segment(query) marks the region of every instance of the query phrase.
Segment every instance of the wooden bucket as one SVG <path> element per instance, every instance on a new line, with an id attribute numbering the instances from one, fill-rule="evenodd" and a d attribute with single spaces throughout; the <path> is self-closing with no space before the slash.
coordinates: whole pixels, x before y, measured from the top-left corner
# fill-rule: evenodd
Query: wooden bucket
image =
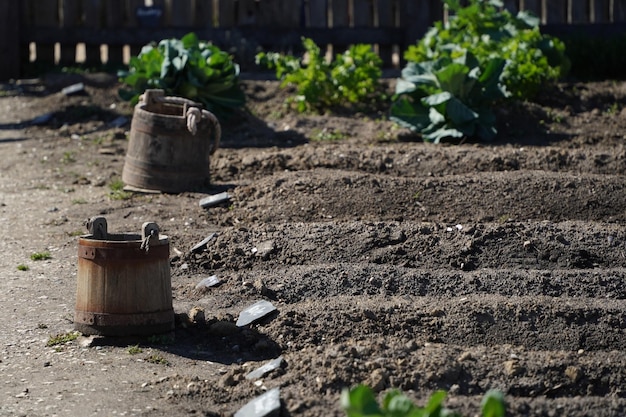
<path id="1" fill-rule="evenodd" d="M 131 126 L 129 143 L 122 175 L 122 179 L 127 185 L 137 189 L 156 190 L 174 193 L 186 191 L 197 191 L 207 187 L 210 182 L 210 156 L 218 149 L 221 130 L 218 120 L 212 113 L 201 109 L 201 105 L 187 99 L 175 97 L 165 97 L 163 90 L 146 90 L 135 107 Z"/>
<path id="2" fill-rule="evenodd" d="M 75 329 L 86 335 L 123 336 L 139 336 L 170 332 L 174 330 L 174 317 L 169 260 L 169 241 L 167 236 L 159 235 L 158 226 L 154 223 L 144 223 L 142 234 L 112 234 L 107 232 L 107 226 L 105 217 L 95 217 L 88 222 L 90 234 L 79 237 L 78 254 L 78 266 L 75 315 L 74 319 Z"/>

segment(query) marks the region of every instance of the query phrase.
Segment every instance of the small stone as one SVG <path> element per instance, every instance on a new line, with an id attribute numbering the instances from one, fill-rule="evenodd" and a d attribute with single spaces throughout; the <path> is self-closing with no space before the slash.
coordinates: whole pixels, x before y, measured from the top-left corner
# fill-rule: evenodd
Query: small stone
<path id="1" fill-rule="evenodd" d="M 110 126 L 119 128 L 127 124 L 129 120 L 128 118 L 123 116 L 120 116 L 118 117 L 109 123 Z"/>
<path id="2" fill-rule="evenodd" d="M 191 252 L 198 252 L 204 249 L 211 240 L 217 236 L 217 233 L 211 233 L 211 234 L 207 236 L 207 237 L 197 244 L 191 248 Z"/>
<path id="3" fill-rule="evenodd" d="M 385 389 L 388 376 L 387 372 L 382 368 L 377 368 L 372 371 L 369 378 L 369 385 L 375 392 L 379 392 Z"/>
<path id="4" fill-rule="evenodd" d="M 276 311 L 276 309 L 273 304 L 267 301 L 263 300 L 256 303 L 242 311 L 239 316 L 236 325 L 239 327 L 245 326 L 261 319 Z"/>
<path id="5" fill-rule="evenodd" d="M 234 414 L 234 417 L 275 417 L 279 416 L 281 407 L 280 396 L 280 388 L 274 388 L 249 402 L 240 409 Z"/>
<path id="6" fill-rule="evenodd" d="M 580 380 L 582 376 L 582 372 L 580 368 L 575 366 L 568 366 L 565 370 L 565 374 L 571 381 L 575 383 L 579 381 Z"/>
<path id="7" fill-rule="evenodd" d="M 81 94 L 85 92 L 85 87 L 83 83 L 78 83 L 71 85 L 62 89 L 62 94 L 69 96 L 74 95 Z"/>
<path id="8" fill-rule="evenodd" d="M 464 351 L 466 352 L 461 353 L 457 359 L 458 362 L 469 361 L 467 360 L 472 360 L 474 359 L 472 354 L 468 351 Z"/>
<path id="9" fill-rule="evenodd" d="M 368 309 L 365 309 L 363 312 L 364 317 L 368 319 L 373 321 L 377 321 L 378 319 L 377 314 L 372 311 Z"/>
<path id="10" fill-rule="evenodd" d="M 188 314 L 189 318 L 190 321 L 194 324 L 205 324 L 205 313 L 203 308 L 199 307 L 196 306 L 191 309 L 190 310 Z"/>
<path id="11" fill-rule="evenodd" d="M 230 200 L 231 196 L 227 192 L 223 192 L 218 194 L 212 195 L 201 199 L 199 203 L 200 207 L 205 208 L 212 207 L 221 204 Z"/>
<path id="12" fill-rule="evenodd" d="M 38 116 L 31 120 L 30 124 L 37 126 L 44 125 L 51 121 L 54 115 L 54 113 L 46 113 L 39 116 Z"/>
<path id="13" fill-rule="evenodd" d="M 275 241 L 273 240 L 268 240 L 263 242 L 262 242 L 256 246 L 257 252 L 256 250 L 255 256 L 264 259 L 268 259 L 270 255 L 274 252 L 276 248 Z"/>
<path id="14" fill-rule="evenodd" d="M 504 367 L 505 371 L 508 376 L 517 376 L 524 372 L 524 367 L 520 366 L 518 361 L 516 360 L 510 360 L 505 362 L 504 363 Z"/>
<path id="15" fill-rule="evenodd" d="M 269 362 L 249 373 L 244 377 L 249 380 L 262 378 L 269 373 L 283 366 L 284 358 L 281 356 Z"/>
<path id="16" fill-rule="evenodd" d="M 225 387 L 231 387 L 236 386 L 238 382 L 235 377 L 236 376 L 231 373 L 226 373 L 220 380 L 221 385 Z"/>
<path id="17" fill-rule="evenodd" d="M 207 289 L 219 285 L 221 282 L 217 276 L 216 275 L 212 275 L 212 276 L 205 278 L 198 283 L 195 288 L 196 290 L 203 289 Z"/>

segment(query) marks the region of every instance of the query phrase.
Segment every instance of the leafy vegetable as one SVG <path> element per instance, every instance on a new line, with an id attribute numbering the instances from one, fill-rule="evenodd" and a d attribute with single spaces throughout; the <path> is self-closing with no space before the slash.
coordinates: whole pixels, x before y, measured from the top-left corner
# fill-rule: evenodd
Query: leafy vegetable
<path id="1" fill-rule="evenodd" d="M 181 39 L 168 39 L 160 41 L 157 45 L 151 44 L 143 47 L 138 56 L 130 59 L 128 71 L 120 73 L 121 79 L 131 89 L 119 89 L 120 96 L 134 104 L 138 101 L 138 97 L 147 89 L 163 89 L 166 95 L 180 96 L 203 104 L 205 108 L 219 116 L 245 103 L 245 96 L 239 87 L 239 67 L 228 54 L 216 46 L 204 41 L 199 41 L 195 33 L 189 33 Z"/>
<path id="2" fill-rule="evenodd" d="M 499 80 L 505 65 L 504 59 L 493 58 L 485 63 L 484 69 L 478 66 L 478 61 L 470 52 L 466 52 L 455 59 L 445 56 L 432 61 L 418 63 L 409 62 L 402 72 L 402 78 L 398 80 L 396 87 L 396 100 L 391 107 L 391 119 L 412 130 L 421 132 L 425 141 L 438 143 L 445 138 L 473 137 L 483 140 L 491 140 L 496 136 L 495 117 L 491 108 L 496 101 L 505 98 L 507 94 Z"/>
<path id="3" fill-rule="evenodd" d="M 314 111 L 318 112 L 337 107 L 346 107 L 350 105 L 357 107 L 366 107 L 373 104 L 382 96 L 379 81 L 382 73 L 381 69 L 382 61 L 372 50 L 370 45 L 362 44 L 354 45 L 342 54 L 337 54 L 333 61 L 327 62 L 319 47 L 312 39 L 302 38 L 303 46 L 306 52 L 305 57 L 299 58 L 289 55 L 284 55 L 273 52 L 263 52 L 256 55 L 256 63 L 275 70 L 277 78 L 281 80 L 283 88 L 292 84 L 296 89 L 296 95 L 288 100 L 299 112 Z"/>
<path id="4" fill-rule="evenodd" d="M 341 404 L 348 417 L 461 417 L 461 415 L 443 407 L 443 403 L 447 392 L 439 390 L 433 393 L 426 406 L 422 408 L 417 406 L 406 396 L 397 390 L 389 391 L 384 398 L 381 406 L 378 402 L 373 391 L 365 385 L 360 385 L 351 390 L 344 390 L 341 395 Z M 503 396 L 499 391 L 491 390 L 486 393 L 481 404 L 483 417 L 505 417 L 505 405 Z"/>
<path id="5" fill-rule="evenodd" d="M 480 68 L 490 60 L 496 57 L 507 60 L 503 73 L 503 82 L 514 98 L 532 98 L 544 84 L 557 80 L 568 72 L 570 64 L 565 54 L 565 46 L 559 39 L 541 34 L 539 28 L 539 19 L 527 11 L 521 11 L 515 17 L 504 8 L 501 0 L 469 0 L 467 7 L 461 7 L 459 0 L 442 0 L 454 13 L 445 24 L 440 21 L 435 23 L 418 43 L 409 47 L 404 56 L 407 61 L 416 62 L 435 60 L 445 56 L 454 58 L 468 50 L 478 59 Z"/>

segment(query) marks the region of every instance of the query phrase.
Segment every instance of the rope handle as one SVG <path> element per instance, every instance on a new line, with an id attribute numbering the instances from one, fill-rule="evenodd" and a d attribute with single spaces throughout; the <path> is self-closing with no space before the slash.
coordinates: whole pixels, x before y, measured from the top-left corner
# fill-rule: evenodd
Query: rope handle
<path id="1" fill-rule="evenodd" d="M 183 106 L 183 111 L 186 122 L 187 128 L 192 135 L 196 135 L 197 131 L 197 126 L 202 120 L 206 120 L 212 124 L 214 133 L 213 138 L 209 152 L 211 156 L 219 147 L 221 136 L 221 127 L 219 122 L 214 114 L 202 108 L 202 104 L 185 98 L 172 96 L 164 96 L 163 90 L 146 90 L 138 99 L 144 104 L 157 103 L 174 104 Z"/>

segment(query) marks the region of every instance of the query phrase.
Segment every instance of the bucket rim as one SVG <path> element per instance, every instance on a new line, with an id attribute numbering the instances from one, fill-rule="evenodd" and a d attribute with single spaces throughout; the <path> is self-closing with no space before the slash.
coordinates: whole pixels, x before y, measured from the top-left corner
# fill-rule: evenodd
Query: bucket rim
<path id="1" fill-rule="evenodd" d="M 138 233 L 107 233 L 107 239 L 102 239 L 94 238 L 94 234 L 87 234 L 79 236 L 79 243 L 82 244 L 86 243 L 94 245 L 98 244 L 117 245 L 126 245 L 130 243 L 140 244 L 144 241 L 142 235 Z M 158 234 L 158 241 L 149 244 L 154 245 L 161 245 L 169 243 L 169 239 L 168 235 Z"/>

